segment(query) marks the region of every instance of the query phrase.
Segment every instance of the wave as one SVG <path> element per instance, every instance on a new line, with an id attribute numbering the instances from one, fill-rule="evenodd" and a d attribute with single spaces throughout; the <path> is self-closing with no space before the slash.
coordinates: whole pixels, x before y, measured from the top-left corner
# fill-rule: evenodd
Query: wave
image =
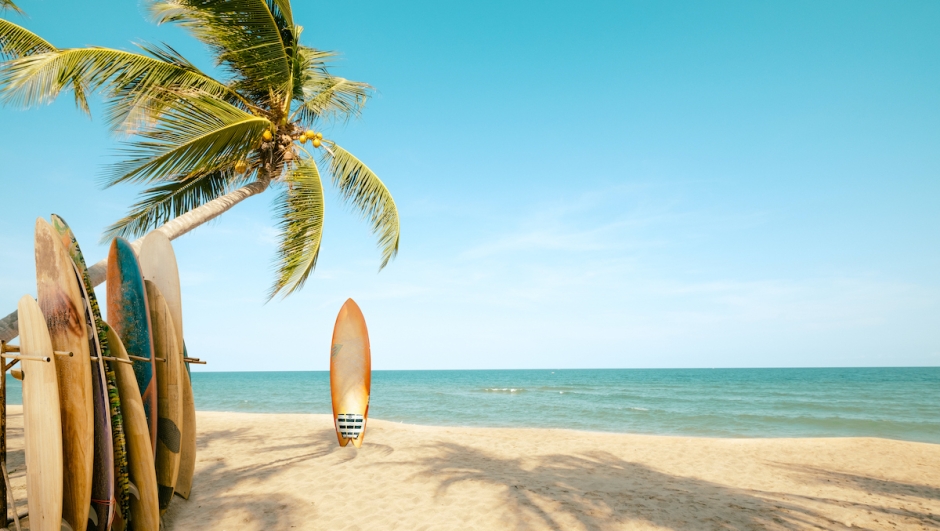
<path id="1" fill-rule="evenodd" d="M 526 390 L 522 388 L 485 388 L 484 391 L 487 392 L 495 392 L 514 393 L 518 393 Z"/>

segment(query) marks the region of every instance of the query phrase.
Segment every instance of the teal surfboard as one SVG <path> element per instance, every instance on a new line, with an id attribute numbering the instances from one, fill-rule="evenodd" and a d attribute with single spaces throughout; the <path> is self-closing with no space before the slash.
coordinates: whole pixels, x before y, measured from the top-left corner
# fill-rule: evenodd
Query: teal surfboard
<path id="1" fill-rule="evenodd" d="M 137 258 L 130 243 L 122 238 L 116 238 L 112 243 L 108 256 L 107 279 L 107 309 L 109 323 L 122 339 L 125 349 L 130 356 L 138 356 L 150 361 L 133 360 L 133 365 L 150 431 L 152 449 L 156 454 L 157 432 L 157 387 L 151 323 L 144 281 Z"/>

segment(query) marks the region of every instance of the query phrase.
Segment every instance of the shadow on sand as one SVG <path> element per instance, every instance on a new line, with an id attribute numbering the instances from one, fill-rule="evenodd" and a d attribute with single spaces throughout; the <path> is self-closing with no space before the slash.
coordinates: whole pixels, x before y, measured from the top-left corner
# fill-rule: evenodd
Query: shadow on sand
<path id="1" fill-rule="evenodd" d="M 849 529 L 845 522 L 837 522 L 808 507 L 820 503 L 855 505 L 854 510 L 876 512 L 886 517 L 899 514 L 898 510 L 820 498 L 810 498 L 791 494 L 734 488 L 698 479 L 666 474 L 644 465 L 627 461 L 606 452 L 588 452 L 579 456 L 553 455 L 522 459 L 499 459 L 474 448 L 455 444 L 438 444 L 427 453 L 438 455 L 416 462 L 422 469 L 420 476 L 438 478 L 438 496 L 460 482 L 476 482 L 498 486 L 505 494 L 506 512 L 517 530 L 540 529 L 562 530 L 572 529 L 572 523 L 588 531 L 620 529 L 630 522 L 642 521 L 662 528 L 693 531 L 708 529 Z M 930 515 L 907 512 L 908 516 L 933 527 Z M 872 478 L 859 478 L 857 488 L 864 491 Z M 855 522 L 852 529 L 867 529 Z M 819 469 L 816 475 L 832 474 Z M 894 488 L 883 484 L 882 488 L 890 491 Z"/>
<path id="2" fill-rule="evenodd" d="M 273 445 L 263 437 L 247 435 L 242 431 L 232 429 L 199 434 L 197 441 L 197 454 L 215 441 L 222 441 L 227 444 L 234 440 L 239 440 L 257 447 L 259 451 L 276 455 L 290 454 L 289 456 L 260 464 L 242 467 L 227 465 L 221 460 L 198 467 L 194 480 L 193 496 L 186 503 L 177 496 L 164 517 L 170 530 L 184 504 L 201 504 L 198 492 L 224 492 L 241 483 L 261 483 L 271 479 L 292 465 L 330 454 L 336 445 L 335 435 L 328 433 L 331 437 L 316 434 L 300 443 Z M 304 522 L 295 517 L 290 508 L 308 503 L 299 496 L 267 496 L 260 493 L 250 495 L 226 494 L 214 496 L 208 504 L 219 514 L 244 513 L 244 523 L 262 529 L 302 529 Z"/>
<path id="3" fill-rule="evenodd" d="M 783 475 L 795 475 L 797 488 L 783 492 L 738 488 L 701 479 L 669 474 L 603 451 L 588 451 L 575 455 L 544 455 L 504 458 L 471 446 L 448 441 L 395 450 L 385 445 L 368 442 L 370 453 L 339 452 L 333 430 L 314 431 L 300 441 L 271 434 L 264 436 L 228 429 L 199 434 L 199 451 L 215 444 L 254 448 L 271 460 L 243 466 L 221 457 L 215 462 L 201 461 L 194 482 L 194 497 L 188 502 L 176 501 L 167 512 L 168 529 L 184 506 L 189 511 L 205 504 L 218 514 L 244 514 L 245 528 L 272 529 L 307 529 L 317 516 L 309 493 L 266 494 L 263 485 L 280 482 L 279 475 L 301 463 L 322 473 L 364 457 L 363 467 L 404 467 L 413 475 L 402 477 L 402 487 L 407 490 L 409 481 L 430 486 L 442 501 L 461 503 L 461 484 L 484 485 L 501 496 L 503 529 L 607 531 L 629 527 L 631 523 L 682 531 L 715 530 L 882 529 L 897 526 L 940 530 L 940 521 L 923 505 L 940 498 L 940 489 L 816 468 L 764 461 Z M 251 495 L 234 494 L 234 486 L 259 484 Z M 833 498 L 820 494 L 834 482 L 841 488 Z M 199 498 L 199 492 L 215 492 L 211 498 Z M 428 523 L 434 528 L 434 514 L 428 514 Z M 404 459 L 403 452 L 421 457 Z"/>

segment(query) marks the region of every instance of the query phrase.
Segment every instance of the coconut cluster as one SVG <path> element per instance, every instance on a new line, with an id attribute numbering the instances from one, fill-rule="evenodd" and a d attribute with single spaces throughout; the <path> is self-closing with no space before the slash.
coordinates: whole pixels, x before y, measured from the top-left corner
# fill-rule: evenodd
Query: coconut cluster
<path id="1" fill-rule="evenodd" d="M 311 130 L 307 130 L 300 135 L 296 140 L 302 143 L 306 143 L 308 140 L 312 141 L 313 147 L 317 148 L 321 147 L 323 135 L 319 132 L 315 132 Z"/>
<path id="2" fill-rule="evenodd" d="M 303 144 L 310 140 L 314 148 L 319 148 L 322 144 L 323 134 L 310 130 L 305 131 L 297 125 L 288 126 L 289 131 L 279 131 L 265 130 L 262 134 L 262 141 L 259 147 L 261 152 L 265 167 L 270 167 L 277 157 L 284 162 L 293 160 L 296 156 L 292 143 L 296 141 Z M 247 171 L 249 166 L 247 161 L 241 160 L 234 165 L 234 170 L 238 173 L 243 173 Z"/>

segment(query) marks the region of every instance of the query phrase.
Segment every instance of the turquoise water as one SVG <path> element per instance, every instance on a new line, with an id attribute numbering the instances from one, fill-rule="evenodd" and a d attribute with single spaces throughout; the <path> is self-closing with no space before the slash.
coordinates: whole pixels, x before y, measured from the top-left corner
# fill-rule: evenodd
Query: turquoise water
<path id="1" fill-rule="evenodd" d="M 940 368 L 740 369 L 632 370 L 375 371 L 373 375 L 370 417 L 416 424 L 506 427 L 551 427 L 595 431 L 725 437 L 790 437 L 871 436 L 940 443 Z M 198 410 L 261 412 L 325 413 L 331 412 L 328 372 L 249 372 L 225 373 L 197 372 L 192 374 L 196 404 Z M 10 403 L 19 403 L 18 381 L 10 379 Z"/>

